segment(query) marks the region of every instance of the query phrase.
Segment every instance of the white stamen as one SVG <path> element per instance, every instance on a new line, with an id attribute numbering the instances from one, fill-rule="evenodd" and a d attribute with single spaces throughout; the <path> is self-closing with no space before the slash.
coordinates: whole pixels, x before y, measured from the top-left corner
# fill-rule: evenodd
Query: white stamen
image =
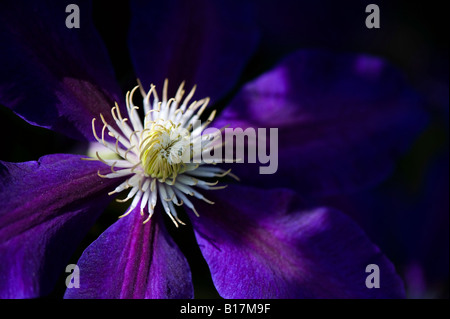
<path id="1" fill-rule="evenodd" d="M 200 142 L 202 152 L 206 151 L 214 145 L 214 136 L 201 136 L 203 132 L 214 118 L 215 110 L 203 125 L 193 128 L 196 122 L 205 110 L 209 102 L 209 97 L 198 101 L 190 102 L 196 90 L 195 85 L 183 101 L 184 89 L 184 81 L 179 87 L 174 98 L 168 98 L 168 83 L 167 78 L 164 83 L 161 102 L 154 85 L 150 85 L 150 90 L 146 93 L 141 83 L 126 94 L 126 108 L 127 116 L 123 117 L 117 104 L 111 109 L 111 114 L 114 121 L 113 125 L 109 124 L 101 113 L 100 118 L 103 124 L 100 138 L 97 134 L 94 117 L 92 124 L 92 128 L 95 139 L 117 155 L 119 159 L 105 159 L 96 152 L 96 158 L 91 158 L 110 166 L 112 172 L 105 175 L 98 173 L 101 178 L 128 178 L 108 194 L 110 195 L 130 189 L 128 195 L 123 199 L 115 199 L 119 202 L 124 202 L 133 199 L 129 209 L 118 218 L 125 217 L 138 207 L 141 215 L 149 214 L 142 223 L 149 222 L 159 199 L 164 210 L 176 226 L 183 223 L 178 216 L 175 206 L 185 205 L 199 216 L 192 202 L 187 198 L 186 194 L 209 203 L 214 204 L 192 187 L 208 190 L 225 188 L 227 186 L 216 186 L 217 180 L 210 182 L 203 178 L 213 178 L 222 177 L 228 174 L 234 177 L 230 172 L 216 167 L 204 166 L 205 162 L 195 163 L 183 162 L 183 155 L 190 155 L 193 143 Z M 138 88 L 143 100 L 143 122 L 139 115 L 139 107 L 134 104 L 133 97 Z M 115 143 L 105 140 L 106 134 L 115 139 Z"/>

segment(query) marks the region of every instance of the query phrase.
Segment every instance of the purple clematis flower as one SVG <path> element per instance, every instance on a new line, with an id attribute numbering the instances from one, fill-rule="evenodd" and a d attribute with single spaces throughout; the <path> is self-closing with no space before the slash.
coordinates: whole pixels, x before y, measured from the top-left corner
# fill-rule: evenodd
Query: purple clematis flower
<path id="1" fill-rule="evenodd" d="M 111 199 L 108 194 L 130 188 L 131 205 L 125 216 L 117 220 L 86 249 L 77 263 L 80 270 L 80 287 L 67 289 L 65 298 L 193 298 L 193 288 L 189 264 L 168 232 L 163 215 L 164 211 L 178 224 L 181 220 L 174 205 L 183 203 L 201 251 L 209 267 L 215 287 L 223 298 L 404 298 L 403 284 L 392 263 L 351 219 L 337 210 L 313 203 L 312 198 L 349 192 L 374 185 L 390 174 L 397 155 L 405 151 L 424 122 L 419 100 L 399 73 L 384 61 L 375 57 L 304 50 L 293 53 L 266 72 L 243 86 L 239 86 L 240 75 L 257 48 L 260 36 L 249 6 L 207 1 L 190 2 L 178 1 L 150 4 L 131 0 L 130 53 L 136 73 L 144 89 L 154 82 L 159 89 L 165 76 L 175 83 L 185 80 L 186 86 L 198 84 L 197 96 L 211 98 L 210 104 L 215 105 L 239 88 L 238 92 L 212 124 L 217 127 L 279 128 L 279 168 L 275 175 L 259 175 L 252 164 L 232 164 L 242 183 L 230 182 L 227 189 L 210 191 L 211 185 L 203 177 L 221 177 L 229 168 L 183 171 L 176 168 L 154 170 L 163 159 L 152 157 L 153 145 L 149 143 L 141 150 L 131 150 L 135 130 L 144 134 L 147 123 L 156 123 L 156 118 L 139 119 L 129 96 L 123 98 L 104 46 L 91 20 L 90 2 L 78 1 L 84 21 L 80 29 L 67 29 L 64 23 L 66 3 L 30 2 L 26 9 L 8 1 L 0 14 L 1 63 L 0 102 L 31 124 L 47 128 L 77 139 L 103 143 L 116 150 L 124 162 L 111 162 L 98 156 L 98 161 L 85 161 L 81 155 L 55 154 L 45 156 L 36 161 L 17 163 L 0 161 L 0 283 L 0 296 L 4 298 L 26 298 L 44 296 L 50 292 L 72 253 Z M 166 111 L 174 123 L 184 125 L 194 118 L 194 112 L 178 123 L 175 112 L 183 107 L 183 94 L 169 90 L 162 95 L 160 112 Z M 174 127 L 159 123 L 148 137 L 183 141 Z M 366 267 L 372 264 L 378 265 L 382 282 L 380 288 L 368 289 Z M 202 195 L 189 186 L 194 176 L 203 182 L 205 196 L 215 204 L 204 203 Z M 142 92 L 146 113 L 156 114 L 158 103 L 145 105 L 147 96 L 155 93 L 155 88 Z M 183 186 L 171 188 L 175 175 L 185 176 Z M 15 18 L 20 15 L 25 21 L 36 21 L 31 28 Z M 93 132 L 109 131 L 113 136 L 94 136 Z M 127 127 L 123 120 L 127 113 L 132 126 Z M 171 109 L 169 96 L 176 97 Z M 197 109 L 204 110 L 204 99 Z M 188 199 L 189 192 L 198 198 Z"/>

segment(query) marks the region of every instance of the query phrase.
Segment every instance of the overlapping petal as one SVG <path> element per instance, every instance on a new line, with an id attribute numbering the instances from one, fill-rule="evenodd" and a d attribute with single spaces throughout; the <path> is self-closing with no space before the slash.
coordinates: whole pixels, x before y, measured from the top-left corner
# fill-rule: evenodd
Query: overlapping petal
<path id="1" fill-rule="evenodd" d="M 51 292 L 55 283 L 75 249 L 108 202 L 107 192 L 119 181 L 102 179 L 96 175 L 99 169 L 103 173 L 109 168 L 100 162 L 82 161 L 80 156 L 57 154 L 42 157 L 39 161 L 20 163 L 0 162 L 0 200 L 2 204 L 0 208 L 0 297 L 5 298 L 28 298 L 42 296 Z"/>
<path id="2" fill-rule="evenodd" d="M 270 176 L 259 173 L 259 165 L 236 164 L 232 167 L 244 182 L 266 187 L 287 187 L 295 189 L 303 195 L 320 195 L 350 192 L 373 185 L 382 180 L 391 172 L 395 162 L 424 128 L 427 122 L 427 115 L 421 108 L 421 99 L 413 92 L 400 72 L 381 59 L 371 56 L 344 54 L 338 55 L 328 52 L 306 50 L 294 52 L 274 68 L 243 87 L 235 98 L 214 123 L 217 128 L 229 124 L 230 128 L 278 128 L 278 149 L 272 150 L 272 155 L 278 162 L 276 174 Z"/>
<path id="3" fill-rule="evenodd" d="M 346 216 L 337 211 L 325 208 L 307 208 L 298 202 L 295 193 L 286 189 L 265 191 L 247 187 L 231 186 L 224 191 L 207 194 L 216 204 L 212 206 L 202 205 L 199 209 L 201 216 L 191 218 L 200 248 L 210 268 L 214 284 L 223 298 L 404 298 L 403 283 L 396 273 L 392 264 L 366 236 L 361 229 Z M 380 288 L 367 288 L 366 280 L 370 273 L 366 273 L 366 266 L 376 264 L 380 271 Z"/>
<path id="4" fill-rule="evenodd" d="M 90 1 L 78 1 L 80 28 L 67 28 L 66 20 L 73 11 L 65 9 L 72 1 L 50 1 L 28 2 L 25 6 L 16 1 L 3 1 L 0 16 L 0 40 L 2 47 L 0 54 L 0 103 L 10 108 L 29 123 L 51 129 L 65 134 L 73 138 L 92 140 L 91 119 L 102 113 L 108 121 L 111 117 L 110 110 L 115 101 L 122 102 L 120 89 L 115 80 L 114 73 L 110 64 L 107 52 L 92 22 Z"/>
<path id="5" fill-rule="evenodd" d="M 67 289 L 64 298 L 193 298 L 193 289 L 190 270 L 186 260 L 167 232 L 160 214 L 154 216 L 146 225 L 141 224 L 145 219 L 139 214 L 139 209 L 135 209 L 130 215 L 120 219 L 111 226 L 95 241 L 86 249 L 77 264 L 80 270 L 80 287 Z"/>
<path id="6" fill-rule="evenodd" d="M 139 0 L 131 1 L 130 52 L 137 75 L 141 80 L 146 88 L 152 83 L 161 87 L 165 78 L 169 78 L 173 85 L 172 92 L 177 88 L 179 83 L 186 80 L 186 85 L 189 89 L 194 85 L 198 85 L 196 96 L 203 98 L 209 95 L 214 103 L 235 87 L 247 62 L 256 49 L 259 39 L 259 32 L 254 19 L 252 8 L 249 3 L 237 1 L 213 1 L 198 0 L 192 1 L 178 0 L 151 2 Z"/>
<path id="7" fill-rule="evenodd" d="M 292 187 L 303 195 L 331 195 L 369 186 L 383 179 L 393 167 L 395 158 L 404 151 L 426 122 L 418 97 L 412 93 L 399 73 L 382 60 L 370 56 L 336 55 L 315 51 L 304 51 L 293 54 L 272 70 L 245 86 L 215 124 L 219 127 L 230 123 L 232 127 L 279 127 L 278 172 L 272 176 L 259 174 L 257 165 L 234 167 L 237 173 L 245 183 L 267 187 Z M 403 285 L 391 263 L 354 223 L 338 211 L 325 208 L 309 208 L 296 201 L 296 194 L 286 189 L 261 190 L 232 186 L 209 197 L 217 202 L 214 206 L 198 205 L 202 217 L 192 219 L 199 244 L 210 267 L 214 282 L 220 294 L 227 298 L 396 298 L 404 296 Z M 0 38 L 5 48 L 1 53 L 0 71 L 11 76 L 0 80 L 0 101 L 32 124 L 49 128 L 75 138 L 92 140 L 91 119 L 102 113 L 111 124 L 109 109 L 115 100 L 122 100 L 104 49 L 92 23 L 89 3 L 81 1 L 83 28 L 70 30 L 64 25 L 66 3 L 33 3 L 26 8 L 18 8 L 10 1 L 0 13 Z M 2 297 L 34 297 L 44 295 L 50 291 L 74 248 L 106 204 L 106 192 L 122 181 L 99 179 L 96 171 L 105 169 L 102 163 L 81 161 L 79 156 L 51 155 L 38 161 L 18 164 L 0 163 L 0 198 L 5 205 L 0 208 L 0 276 Z M 236 87 L 242 71 L 257 45 L 259 37 L 249 6 L 235 2 L 184 1 L 175 0 L 155 4 L 131 0 L 132 18 L 130 44 L 132 57 L 138 76 L 146 87 L 152 82 L 159 86 L 167 76 L 174 84 L 186 79 L 188 87 L 199 83 L 199 96 L 211 96 L 215 103 Z M 78 263 L 81 275 L 81 288 L 67 290 L 65 298 L 192 298 L 193 292 L 190 271 L 187 262 L 168 234 L 159 214 L 144 226 L 139 211 L 133 211 L 131 215 L 117 221 L 85 251 Z M 369 263 L 380 267 L 381 288 L 369 289 L 365 283 Z M 21 24 L 18 16 L 31 21 L 38 15 L 39 20 L 33 29 Z"/>

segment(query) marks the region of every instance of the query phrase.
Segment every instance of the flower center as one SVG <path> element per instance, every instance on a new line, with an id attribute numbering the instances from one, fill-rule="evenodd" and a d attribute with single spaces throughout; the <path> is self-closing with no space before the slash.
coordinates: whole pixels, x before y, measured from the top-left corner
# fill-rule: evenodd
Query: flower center
<path id="1" fill-rule="evenodd" d="M 126 216 L 139 206 L 141 215 L 149 214 L 144 223 L 148 222 L 153 214 L 159 199 L 163 209 L 172 220 L 177 227 L 178 223 L 185 224 L 179 219 L 175 206 L 185 205 L 199 216 L 189 196 L 202 200 L 208 203 L 213 204 L 194 188 L 200 188 L 206 190 L 221 189 L 227 186 L 215 186 L 218 182 L 217 178 L 223 177 L 228 174 L 237 179 L 233 174 L 218 167 L 206 166 L 207 162 L 202 161 L 193 163 L 193 145 L 200 145 L 200 154 L 209 152 L 215 143 L 214 134 L 202 134 L 215 115 L 214 110 L 205 123 L 199 126 L 197 122 L 209 102 L 209 98 L 190 102 L 195 90 L 195 86 L 184 99 L 184 82 L 180 85 L 174 98 L 167 99 L 168 80 L 164 84 L 162 100 L 159 99 L 154 86 L 146 93 L 140 83 L 130 92 L 126 96 L 126 109 L 129 117 L 123 117 L 118 105 L 112 108 L 111 113 L 115 127 L 106 122 L 104 116 L 100 114 L 103 125 L 100 138 L 95 127 L 95 117 L 92 122 L 93 133 L 96 140 L 101 144 L 117 155 L 117 159 L 107 159 L 96 152 L 96 158 L 89 158 L 85 160 L 98 160 L 111 167 L 111 173 L 104 175 L 97 173 L 101 178 L 127 178 L 124 182 L 115 188 L 109 195 L 131 189 L 125 199 L 116 201 L 123 202 L 133 199 L 128 211 L 119 218 Z M 143 99 L 143 107 L 145 116 L 143 122 L 138 114 L 139 107 L 133 105 L 133 94 L 139 88 Z M 105 140 L 105 133 L 115 139 L 115 143 Z M 215 135 L 220 136 L 220 130 Z"/>
<path id="2" fill-rule="evenodd" d="M 157 122 L 152 122 L 148 130 L 144 132 L 140 150 L 140 157 L 145 173 L 151 177 L 160 179 L 164 181 L 168 178 L 175 179 L 177 175 L 184 172 L 186 166 L 183 162 L 183 158 L 190 155 L 190 133 L 179 125 L 175 125 L 171 120 L 166 121 L 162 120 Z"/>

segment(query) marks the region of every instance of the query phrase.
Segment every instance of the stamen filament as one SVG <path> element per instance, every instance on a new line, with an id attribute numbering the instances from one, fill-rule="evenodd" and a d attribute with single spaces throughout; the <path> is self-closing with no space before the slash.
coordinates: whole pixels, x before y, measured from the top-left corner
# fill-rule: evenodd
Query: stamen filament
<path id="1" fill-rule="evenodd" d="M 106 159 L 97 151 L 96 157 L 83 160 L 97 160 L 110 167 L 111 172 L 104 175 L 99 170 L 97 174 L 102 178 L 127 178 L 108 194 L 112 195 L 129 189 L 128 195 L 123 199 L 116 199 L 117 202 L 126 202 L 132 199 L 130 206 L 119 218 L 123 218 L 138 208 L 141 216 L 148 214 L 142 223 L 145 224 L 150 221 L 159 200 L 163 209 L 176 226 L 185 224 L 177 215 L 176 206 L 186 205 L 196 216 L 200 216 L 186 194 L 214 205 L 193 187 L 205 190 L 213 190 L 224 189 L 226 185 L 216 186 L 219 181 L 210 182 L 202 178 L 218 178 L 229 175 L 237 179 L 229 170 L 205 166 L 206 162 L 195 163 L 185 162 L 186 157 L 191 161 L 193 144 L 199 142 L 201 147 L 201 154 L 209 152 L 215 147 L 221 146 L 218 138 L 224 129 L 210 135 L 202 135 L 202 133 L 214 119 L 216 112 L 212 111 L 207 120 L 200 126 L 195 126 L 209 104 L 209 98 L 191 102 L 196 89 L 195 85 L 185 97 L 184 81 L 178 88 L 174 98 L 168 98 L 168 80 L 165 79 L 160 101 L 154 85 L 146 93 L 141 82 L 126 94 L 125 101 L 127 117 L 123 117 L 117 102 L 111 110 L 111 113 L 115 126 L 110 125 L 102 114 L 98 114 L 103 124 L 100 137 L 95 126 L 96 118 L 92 119 L 92 129 L 95 140 L 117 155 L 119 159 Z M 143 112 L 143 122 L 139 115 L 139 107 L 134 104 L 134 94 L 139 89 L 142 98 Z M 106 134 L 116 141 L 105 140 Z"/>

